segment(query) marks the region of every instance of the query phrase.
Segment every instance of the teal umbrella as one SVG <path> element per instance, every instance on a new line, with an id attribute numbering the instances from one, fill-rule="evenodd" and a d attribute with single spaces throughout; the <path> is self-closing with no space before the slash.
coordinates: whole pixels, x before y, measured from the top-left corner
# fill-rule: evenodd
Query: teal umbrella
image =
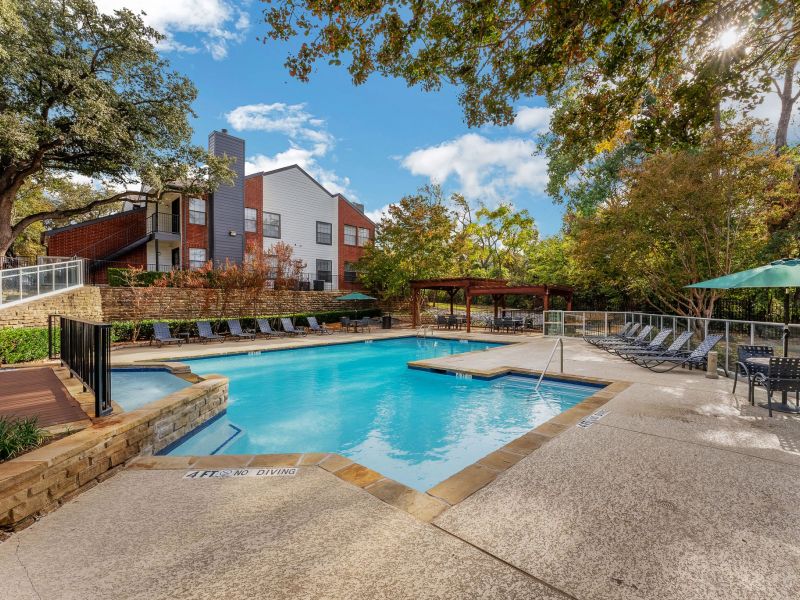
<path id="1" fill-rule="evenodd" d="M 713 289 L 779 288 L 786 289 L 784 300 L 784 323 L 783 344 L 784 356 L 788 355 L 790 308 L 790 288 L 800 288 L 800 259 L 781 259 L 762 266 L 686 286 L 690 288 Z"/>
<path id="2" fill-rule="evenodd" d="M 345 295 L 335 298 L 336 301 L 357 301 L 378 300 L 371 296 L 358 292 L 352 292 Z M 358 309 L 355 310 L 356 318 L 358 315 Z"/>

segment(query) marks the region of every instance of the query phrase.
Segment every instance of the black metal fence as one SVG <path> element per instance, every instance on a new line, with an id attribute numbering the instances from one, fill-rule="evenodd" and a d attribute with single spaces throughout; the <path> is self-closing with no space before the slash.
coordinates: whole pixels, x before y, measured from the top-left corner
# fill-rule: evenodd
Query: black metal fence
<path id="1" fill-rule="evenodd" d="M 50 358 L 59 358 L 62 365 L 69 369 L 71 376 L 75 376 L 83 383 L 84 391 L 91 390 L 95 397 L 95 416 L 99 417 L 112 413 L 111 396 L 110 359 L 111 339 L 111 325 L 74 319 L 62 316 L 50 315 L 48 319 L 48 337 Z M 58 334 L 60 342 L 60 353 L 57 357 L 54 348 L 54 323 L 58 323 Z"/>

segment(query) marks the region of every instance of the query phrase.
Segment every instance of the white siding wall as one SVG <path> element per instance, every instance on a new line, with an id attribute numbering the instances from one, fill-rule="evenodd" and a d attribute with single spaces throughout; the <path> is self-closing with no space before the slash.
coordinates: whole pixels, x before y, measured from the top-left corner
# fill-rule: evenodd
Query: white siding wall
<path id="1" fill-rule="evenodd" d="M 281 214 L 281 240 L 294 246 L 294 257 L 302 259 L 306 264 L 306 271 L 313 275 L 316 271 L 316 259 L 331 260 L 334 280 L 338 271 L 338 200 L 323 190 L 298 168 L 292 168 L 263 176 L 263 211 Z M 316 221 L 332 223 L 332 245 L 323 245 L 316 243 Z M 273 238 L 263 237 L 265 251 L 278 240 Z"/>

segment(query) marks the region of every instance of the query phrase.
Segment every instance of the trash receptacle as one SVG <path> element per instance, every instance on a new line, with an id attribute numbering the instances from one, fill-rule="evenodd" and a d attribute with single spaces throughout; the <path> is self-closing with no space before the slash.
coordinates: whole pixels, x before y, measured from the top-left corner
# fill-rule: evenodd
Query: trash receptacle
<path id="1" fill-rule="evenodd" d="M 382 318 L 382 328 L 385 329 L 391 329 L 392 325 L 392 319 L 391 315 L 384 315 Z"/>

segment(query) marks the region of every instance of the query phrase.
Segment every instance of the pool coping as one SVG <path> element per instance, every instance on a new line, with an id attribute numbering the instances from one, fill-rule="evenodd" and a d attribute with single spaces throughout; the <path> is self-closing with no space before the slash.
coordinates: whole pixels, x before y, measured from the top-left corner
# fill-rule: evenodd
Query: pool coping
<path id="1" fill-rule="evenodd" d="M 597 412 L 600 408 L 630 386 L 630 382 L 559 373 L 544 376 L 548 379 L 602 386 L 592 395 L 490 453 L 424 492 L 416 490 L 339 454 L 333 453 L 296 453 L 228 455 L 174 456 L 159 455 L 136 458 L 126 468 L 151 470 L 174 469 L 198 470 L 239 469 L 253 467 L 288 467 L 321 468 L 342 480 L 362 489 L 382 501 L 424 522 L 430 522 L 447 510 L 458 504 L 508 471 L 516 464 L 550 441 Z M 541 371 L 509 367 L 498 367 L 490 370 L 443 368 L 432 365 L 425 360 L 408 362 L 408 367 L 446 374 L 461 374 L 488 379 L 509 375 L 536 377 L 541 376 Z"/>

